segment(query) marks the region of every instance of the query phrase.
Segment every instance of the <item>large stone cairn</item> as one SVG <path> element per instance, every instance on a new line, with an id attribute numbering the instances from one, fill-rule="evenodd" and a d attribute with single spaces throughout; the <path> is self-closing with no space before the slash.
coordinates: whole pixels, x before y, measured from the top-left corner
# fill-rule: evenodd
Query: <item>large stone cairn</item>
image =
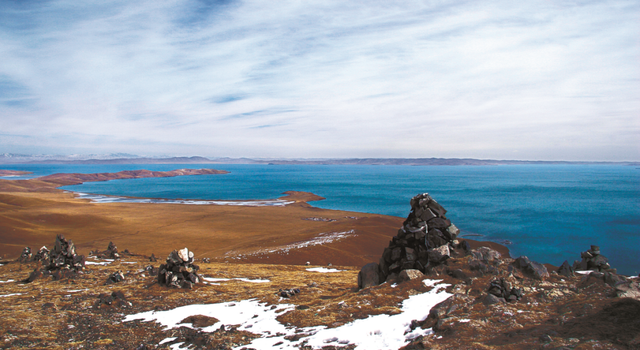
<path id="1" fill-rule="evenodd" d="M 56 236 L 56 241 L 54 247 L 50 253 L 50 256 L 48 270 L 52 271 L 55 270 L 72 270 L 77 272 L 85 268 L 85 259 L 83 255 L 78 255 L 76 252 L 76 247 L 72 241 L 67 241 L 64 236 L 61 234 Z"/>
<path id="2" fill-rule="evenodd" d="M 35 256 L 34 260 L 42 262 L 43 270 L 36 268 L 24 282 L 30 282 L 44 275 L 51 275 L 56 281 L 66 277 L 70 277 L 84 269 L 85 265 L 85 256 L 77 254 L 75 245 L 71 240 L 67 241 L 63 235 L 58 234 L 53 248 L 50 252 L 46 247 L 42 247 Z"/>
<path id="3" fill-rule="evenodd" d="M 447 211 L 427 193 L 422 193 L 410 199 L 411 211 L 396 235 L 385 249 L 378 264 L 370 263 L 363 268 L 358 277 L 359 288 L 364 288 L 385 282 L 388 277 L 396 277 L 401 271 L 415 269 L 427 274 L 430 269 L 441 264 L 451 256 L 451 249 L 456 247 L 458 243 L 456 239 L 460 230 L 448 220 L 445 215 Z"/>
<path id="4" fill-rule="evenodd" d="M 166 260 L 166 264 L 159 265 L 158 274 L 158 283 L 162 285 L 173 287 L 190 289 L 195 284 L 201 281 L 200 277 L 197 273 L 199 266 L 193 264 L 194 260 L 194 253 L 190 251 L 186 248 L 179 250 L 175 250 L 170 253 Z"/>

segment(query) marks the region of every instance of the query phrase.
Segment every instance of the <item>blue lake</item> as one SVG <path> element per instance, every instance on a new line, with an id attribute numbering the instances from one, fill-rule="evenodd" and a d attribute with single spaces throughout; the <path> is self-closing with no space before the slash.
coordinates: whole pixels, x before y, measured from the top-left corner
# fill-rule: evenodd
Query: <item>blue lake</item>
<path id="1" fill-rule="evenodd" d="M 164 170 L 205 167 L 228 170 L 231 174 L 126 180 L 89 183 L 63 188 L 72 191 L 99 194 L 155 198 L 220 200 L 245 199 L 273 199 L 290 190 L 312 192 L 328 199 L 311 203 L 318 207 L 407 217 L 410 208 L 408 199 L 419 193 L 428 192 L 448 210 L 447 217 L 462 230 L 462 234 L 474 239 L 501 242 L 510 241 L 509 247 L 513 256 L 525 255 L 534 260 L 559 265 L 565 260 L 571 262 L 580 258 L 580 252 L 589 249 L 591 244 L 600 245 L 602 253 L 620 273 L 637 275 L 640 271 L 640 169 L 632 166 L 604 165 L 514 165 L 492 166 L 433 166 L 429 167 L 395 166 L 249 165 L 216 164 L 212 165 L 39 165 L 3 165 L 0 169 L 31 170 L 35 176 L 64 172 L 92 173 L 139 169 Z"/>

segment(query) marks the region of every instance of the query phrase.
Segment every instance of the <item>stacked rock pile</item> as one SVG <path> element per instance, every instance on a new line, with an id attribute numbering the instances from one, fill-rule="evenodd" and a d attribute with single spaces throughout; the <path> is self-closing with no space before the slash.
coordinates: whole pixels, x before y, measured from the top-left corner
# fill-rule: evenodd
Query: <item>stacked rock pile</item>
<path id="1" fill-rule="evenodd" d="M 279 291 L 275 294 L 277 295 L 284 298 L 290 298 L 300 293 L 300 289 L 296 288 L 293 288 L 289 289 L 279 289 Z"/>
<path id="2" fill-rule="evenodd" d="M 73 241 L 67 241 L 63 235 L 57 235 L 53 250 L 49 251 L 46 247 L 42 247 L 36 256 L 41 261 L 44 268 L 43 270 L 36 268 L 24 282 L 31 282 L 44 275 L 51 275 L 56 280 L 68 277 L 72 277 L 74 274 L 81 273 L 85 266 L 85 259 L 83 255 L 78 255 Z"/>
<path id="3" fill-rule="evenodd" d="M 50 253 L 49 249 L 45 246 L 44 246 L 42 247 L 41 247 L 33 258 L 34 261 L 40 261 L 45 265 L 49 263 L 50 259 Z"/>
<path id="4" fill-rule="evenodd" d="M 90 255 L 94 255 L 99 258 L 106 259 L 117 259 L 121 258 L 121 254 L 118 252 L 118 248 L 117 247 L 114 243 L 110 241 L 108 246 L 106 250 L 104 251 L 92 251 L 91 250 Z M 124 252 L 127 253 L 127 251 Z"/>
<path id="5" fill-rule="evenodd" d="M 401 229 L 385 249 L 378 264 L 373 263 L 366 265 L 360 273 L 358 279 L 359 287 L 364 288 L 384 282 L 390 277 L 394 277 L 404 270 L 416 269 L 426 274 L 430 269 L 441 264 L 451 256 L 451 249 L 458 246 L 457 236 L 460 230 L 447 219 L 445 215 L 447 211 L 428 194 L 424 193 L 416 196 L 410 200 L 411 210 Z"/>
<path id="6" fill-rule="evenodd" d="M 83 255 L 78 255 L 76 252 L 76 247 L 72 241 L 67 241 L 63 235 L 57 235 L 54 247 L 50 253 L 49 265 L 47 269 L 50 271 L 57 270 L 72 270 L 76 272 L 82 270 L 85 266 L 85 259 Z"/>
<path id="7" fill-rule="evenodd" d="M 575 261 L 573 266 L 573 270 L 578 271 L 590 270 L 597 271 L 607 271 L 611 268 L 606 257 L 600 254 L 600 247 L 592 244 L 590 250 L 581 253 L 582 261 Z"/>
<path id="8" fill-rule="evenodd" d="M 511 283 L 503 278 L 499 278 L 492 281 L 489 286 L 487 299 L 486 297 L 483 303 L 488 304 L 493 304 L 497 302 L 514 302 L 521 299 L 523 296 L 523 289 L 521 288 L 512 287 Z"/>
<path id="9" fill-rule="evenodd" d="M 111 284 L 120 282 L 124 281 L 125 277 L 122 271 L 120 270 L 115 272 L 110 275 L 105 283 L 106 284 Z"/>
<path id="10" fill-rule="evenodd" d="M 192 288 L 193 285 L 201 281 L 200 277 L 197 273 L 199 266 L 193 264 L 195 255 L 186 248 L 179 250 L 175 250 L 170 253 L 166 260 L 166 264 L 160 265 L 158 273 L 158 284 L 180 288 Z"/>
<path id="11" fill-rule="evenodd" d="M 18 260 L 19 262 L 26 263 L 32 261 L 32 253 L 31 248 L 27 246 L 27 247 L 24 248 Z"/>
<path id="12" fill-rule="evenodd" d="M 114 243 L 112 242 L 110 242 L 107 248 L 107 251 L 105 252 L 109 258 L 114 259 L 119 259 L 120 257 L 119 252 L 118 254 L 118 249 Z"/>

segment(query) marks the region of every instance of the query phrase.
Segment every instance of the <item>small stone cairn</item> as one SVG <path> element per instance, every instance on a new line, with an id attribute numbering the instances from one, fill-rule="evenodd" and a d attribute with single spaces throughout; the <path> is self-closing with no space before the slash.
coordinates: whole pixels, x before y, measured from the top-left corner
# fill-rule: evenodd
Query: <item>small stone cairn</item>
<path id="1" fill-rule="evenodd" d="M 39 261 L 43 263 L 43 264 L 47 264 L 50 260 L 50 253 L 49 249 L 45 246 L 41 247 L 33 258 L 34 261 Z"/>
<path id="2" fill-rule="evenodd" d="M 117 247 L 114 243 L 110 241 L 106 251 L 102 252 L 100 251 L 92 252 L 90 253 L 95 254 L 96 257 L 104 259 L 118 259 L 122 256 L 118 253 L 118 249 Z"/>
<path id="3" fill-rule="evenodd" d="M 166 260 L 166 264 L 159 265 L 158 274 L 158 284 L 165 285 L 171 287 L 192 289 L 193 285 L 201 281 L 200 277 L 197 273 L 199 266 L 193 264 L 194 260 L 194 254 L 188 250 L 188 247 L 180 250 L 175 250 L 170 253 Z"/>
<path id="4" fill-rule="evenodd" d="M 592 270 L 601 272 L 608 271 L 611 267 L 606 257 L 600 254 L 600 250 L 599 246 L 591 245 L 591 248 L 587 251 L 581 253 L 582 261 L 574 261 L 573 270 L 578 271 Z"/>
<path id="5" fill-rule="evenodd" d="M 410 199 L 411 211 L 403 225 L 384 251 L 378 264 L 372 263 L 365 265 L 358 275 L 358 284 L 360 289 L 384 283 L 388 278 L 395 278 L 404 270 L 418 270 L 423 273 L 428 273 L 430 269 L 441 264 L 451 256 L 451 249 L 456 248 L 458 244 L 457 237 L 460 231 L 445 215 L 447 211 L 427 193 L 422 193 Z"/>
<path id="6" fill-rule="evenodd" d="M 27 246 L 23 250 L 20 257 L 19 257 L 18 261 L 22 263 L 27 263 L 32 261 L 32 253 L 31 248 Z"/>

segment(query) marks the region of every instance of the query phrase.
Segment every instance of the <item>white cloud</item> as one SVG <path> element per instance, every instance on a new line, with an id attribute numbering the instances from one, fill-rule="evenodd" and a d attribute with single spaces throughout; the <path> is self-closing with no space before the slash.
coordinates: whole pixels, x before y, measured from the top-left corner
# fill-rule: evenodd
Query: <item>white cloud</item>
<path id="1" fill-rule="evenodd" d="M 214 2 L 209 6 L 197 1 L 113 2 L 107 5 L 78 5 L 74 2 L 51 1 L 45 6 L 1 5 L 0 46 L 0 110 L 4 135 L 27 135 L 38 139 L 42 147 L 113 152 L 281 157 L 457 157 L 512 158 L 516 149 L 519 157 L 533 159 L 638 160 L 640 69 L 639 5 L 634 2 L 547 2 L 513 3 L 508 1 L 441 3 L 420 1 L 384 2 L 293 1 L 272 3 L 262 1 Z M 21 149 L 20 139 L 0 135 L 0 146 Z M 6 94 L 12 87 L 20 87 L 20 97 Z"/>

